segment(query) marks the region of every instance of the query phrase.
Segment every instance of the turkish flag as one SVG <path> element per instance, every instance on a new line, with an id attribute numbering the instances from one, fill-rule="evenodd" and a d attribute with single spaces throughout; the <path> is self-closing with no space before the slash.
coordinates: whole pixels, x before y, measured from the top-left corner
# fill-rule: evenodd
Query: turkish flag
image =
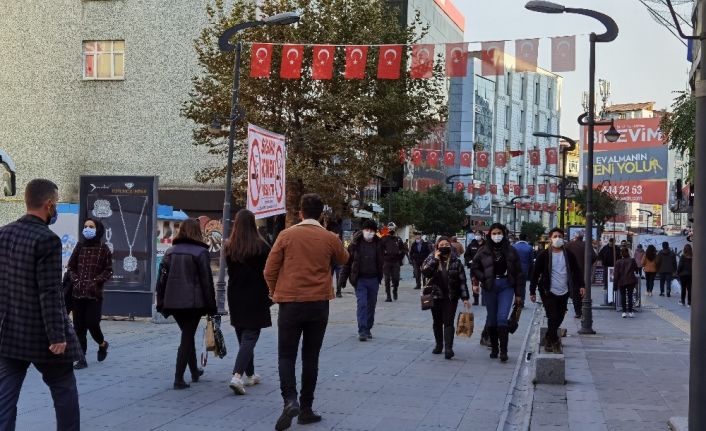
<path id="1" fill-rule="evenodd" d="M 507 160 L 507 156 L 506 152 L 502 151 L 498 151 L 500 152 L 495 152 L 495 166 L 498 167 L 505 167 L 506 165 Z"/>
<path id="2" fill-rule="evenodd" d="M 556 37 L 552 38 L 552 72 L 568 72 L 576 70 L 576 36 L 567 36 L 565 37 Z"/>
<path id="3" fill-rule="evenodd" d="M 556 183 L 551 183 L 549 187 L 551 193 L 557 193 L 557 190 L 558 188 Z"/>
<path id="4" fill-rule="evenodd" d="M 282 79 L 301 79 L 301 73 L 304 45 L 295 45 L 285 44 L 282 48 L 282 56 L 281 71 L 280 75 Z"/>
<path id="5" fill-rule="evenodd" d="M 270 76 L 272 55 L 272 44 L 267 44 L 253 43 L 251 49 L 251 67 L 250 76 L 254 78 L 267 78 Z"/>
<path id="6" fill-rule="evenodd" d="M 505 41 L 498 41 L 496 42 L 482 42 L 481 51 L 481 57 L 482 65 L 481 74 L 484 76 L 493 76 L 504 75 L 504 59 Z"/>
<path id="7" fill-rule="evenodd" d="M 522 203 L 520 202 L 516 202 L 515 204 L 515 208 L 517 209 L 521 209 L 522 207 Z"/>
<path id="8" fill-rule="evenodd" d="M 467 186 L 467 193 L 471 195 L 474 193 L 474 186 L 472 182 L 469 182 Z"/>
<path id="9" fill-rule="evenodd" d="M 487 193 L 487 188 L 486 184 L 481 184 L 479 188 L 479 192 L 481 196 L 486 195 Z"/>
<path id="10" fill-rule="evenodd" d="M 549 210 L 552 212 L 555 212 L 557 210 L 557 206 L 556 204 L 552 204 L 549 206 Z"/>
<path id="11" fill-rule="evenodd" d="M 542 204 L 534 202 L 536 203 L 533 204 L 533 208 L 535 211 L 539 211 L 541 209 L 541 205 Z"/>
<path id="12" fill-rule="evenodd" d="M 429 150 L 427 154 L 427 159 L 426 159 L 428 166 L 432 167 L 436 167 L 438 166 L 439 158 L 439 151 L 433 150 Z"/>
<path id="13" fill-rule="evenodd" d="M 546 184 L 541 184 L 538 186 L 539 194 L 541 195 L 545 195 L 547 191 L 547 189 Z"/>
<path id="14" fill-rule="evenodd" d="M 444 154 L 444 162 L 445 166 L 454 166 L 455 162 L 455 153 L 452 151 L 446 151 Z"/>
<path id="15" fill-rule="evenodd" d="M 527 194 L 530 196 L 534 196 L 535 192 L 535 186 L 533 185 L 527 185 Z"/>
<path id="16" fill-rule="evenodd" d="M 400 79 L 400 74 L 402 55 L 402 45 L 383 45 L 379 47 L 378 75 L 378 79 Z"/>
<path id="17" fill-rule="evenodd" d="M 418 166 L 421 164 L 422 160 L 422 155 L 421 150 L 417 149 L 413 149 L 415 150 L 412 150 L 412 163 L 414 166 Z"/>
<path id="18" fill-rule="evenodd" d="M 399 154 L 399 158 L 400 164 L 404 164 L 406 161 L 406 154 L 405 150 L 400 150 Z"/>
<path id="19" fill-rule="evenodd" d="M 459 192 L 463 192 L 465 188 L 465 186 L 463 182 L 457 182 L 456 185 L 456 191 Z"/>
<path id="20" fill-rule="evenodd" d="M 539 166 L 541 162 L 540 161 L 540 151 L 538 150 L 530 150 L 529 153 L 530 161 L 530 165 L 535 166 Z"/>
<path id="21" fill-rule="evenodd" d="M 510 185 L 506 184 L 503 185 L 503 190 L 504 194 L 508 195 L 510 192 Z"/>
<path id="22" fill-rule="evenodd" d="M 515 68 L 516 72 L 536 72 L 537 66 L 539 42 L 539 39 L 524 39 L 515 41 L 515 54 L 516 60 Z"/>
<path id="23" fill-rule="evenodd" d="M 514 193 L 516 196 L 520 196 L 521 192 L 521 186 L 519 185 L 514 185 Z"/>
<path id="24" fill-rule="evenodd" d="M 336 47 L 331 45 L 318 45 L 313 47 L 312 70 L 312 79 L 317 80 L 329 80 L 333 78 L 333 71 L 335 51 Z"/>
<path id="25" fill-rule="evenodd" d="M 346 46 L 346 66 L 344 75 L 346 79 L 364 79 L 366 70 L 368 46 L 356 45 Z"/>
<path id="26" fill-rule="evenodd" d="M 463 167 L 471 167 L 472 165 L 472 152 L 461 152 L 461 160 L 460 165 Z"/>
<path id="27" fill-rule="evenodd" d="M 543 203 L 542 206 L 542 210 L 544 211 L 548 211 L 549 207 L 550 206 L 546 203 Z"/>
<path id="28" fill-rule="evenodd" d="M 465 77 L 467 74 L 468 52 L 466 43 L 448 43 L 446 46 L 446 72 L 448 77 Z"/>
<path id="29" fill-rule="evenodd" d="M 508 152 L 510 156 L 514 158 L 515 157 L 521 156 L 523 153 L 523 151 L 521 150 L 512 150 Z"/>
<path id="30" fill-rule="evenodd" d="M 488 160 L 489 156 L 488 152 L 482 151 L 484 152 L 478 152 L 477 157 L 477 165 L 478 167 L 487 168 L 488 166 Z"/>
<path id="31" fill-rule="evenodd" d="M 413 78 L 422 78 L 427 79 L 433 77 L 434 56 L 435 50 L 435 45 L 431 44 L 425 44 L 421 45 L 412 45 L 412 61 L 410 75 Z"/>
<path id="32" fill-rule="evenodd" d="M 524 203 L 523 204 L 523 209 L 530 210 L 532 205 L 531 204 L 530 202 L 526 202 Z"/>
<path id="33" fill-rule="evenodd" d="M 497 185 L 493 184 L 491 184 L 490 187 L 490 191 L 492 195 L 496 195 L 497 193 Z"/>
<path id="34" fill-rule="evenodd" d="M 546 153 L 547 163 L 549 165 L 556 165 L 558 162 L 558 156 L 557 149 L 555 148 L 547 148 L 545 149 Z"/>

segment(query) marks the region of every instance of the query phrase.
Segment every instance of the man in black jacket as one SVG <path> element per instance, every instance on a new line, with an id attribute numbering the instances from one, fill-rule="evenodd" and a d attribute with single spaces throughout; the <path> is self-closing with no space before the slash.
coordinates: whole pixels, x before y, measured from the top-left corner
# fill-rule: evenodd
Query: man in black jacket
<path id="1" fill-rule="evenodd" d="M 386 302 L 391 302 L 398 299 L 398 290 L 400 279 L 400 269 L 404 257 L 407 253 L 406 245 L 399 236 L 395 235 L 397 226 L 392 221 L 387 225 L 389 234 L 384 236 L 381 240 L 384 258 L 384 263 L 383 267 L 386 295 Z M 391 294 L 391 286 L 392 288 L 392 297 Z"/>
<path id="2" fill-rule="evenodd" d="M 579 268 L 579 273 L 583 280 L 585 272 L 585 244 L 583 234 L 579 233 L 575 239 L 566 244 L 566 250 L 572 254 L 576 260 Z M 579 319 L 582 317 L 582 299 L 578 289 L 574 289 L 572 293 L 572 300 L 575 312 L 575 317 Z M 591 263 L 595 262 L 596 258 L 596 254 L 591 247 Z"/>
<path id="3" fill-rule="evenodd" d="M 433 248 L 429 243 L 423 240 L 420 232 L 414 231 L 415 240 L 410 247 L 409 252 L 409 258 L 413 266 L 413 270 L 416 284 L 415 289 L 421 289 L 421 265 L 431 252 Z"/>
<path id="4" fill-rule="evenodd" d="M 549 233 L 551 244 L 550 248 L 541 251 L 536 259 L 530 286 L 530 298 L 532 302 L 536 302 L 536 291 L 539 286 L 539 292 L 546 314 L 548 322 L 548 327 L 545 339 L 545 352 L 563 353 L 558 330 L 562 323 L 567 309 L 568 300 L 574 289 L 579 289 L 580 297 L 584 295 L 583 281 L 578 264 L 573 254 L 567 252 L 564 246 L 564 231 L 559 228 L 553 228 Z"/>
<path id="5" fill-rule="evenodd" d="M 57 214 L 58 188 L 52 181 L 41 179 L 29 181 L 25 191 L 26 215 L 17 221 L 0 228 L 0 316 L 0 430 L 14 430 L 15 426 L 18 400 L 27 369 L 31 364 L 41 373 L 44 381 L 50 388 L 56 413 L 57 429 L 63 431 L 80 430 L 80 418 L 77 388 L 73 370 L 73 362 L 82 359 L 82 353 L 75 333 L 66 312 L 61 280 L 61 239 L 47 227 L 56 221 Z"/>

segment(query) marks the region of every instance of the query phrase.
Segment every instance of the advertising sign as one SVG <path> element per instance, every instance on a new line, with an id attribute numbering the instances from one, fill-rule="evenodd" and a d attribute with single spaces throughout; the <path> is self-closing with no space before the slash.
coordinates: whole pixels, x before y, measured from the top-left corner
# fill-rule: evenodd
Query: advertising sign
<path id="1" fill-rule="evenodd" d="M 112 315 L 151 317 L 156 272 L 155 267 L 157 179 L 156 177 L 101 176 L 82 176 L 80 182 L 80 196 L 79 227 L 89 217 L 100 220 L 105 228 L 104 242 L 111 249 L 113 257 L 113 277 L 104 285 L 103 314 Z"/>
<path id="2" fill-rule="evenodd" d="M 480 194 L 474 198 L 470 207 L 470 214 L 468 215 L 479 217 L 492 217 L 492 195 L 488 191 L 488 193 L 481 195 Z"/>
<path id="3" fill-rule="evenodd" d="M 594 188 L 603 184 L 602 189 L 622 201 L 662 204 L 667 202 L 668 147 L 663 144 L 663 138 L 659 126 L 660 117 L 654 118 L 615 120 L 615 126 L 621 135 L 617 142 L 611 143 L 604 137 L 610 126 L 597 126 L 594 135 L 595 144 L 594 163 Z M 583 127 L 584 151 L 586 151 L 586 143 L 588 139 L 587 128 Z M 611 185 L 605 185 L 604 180 L 609 180 Z"/>
<path id="4" fill-rule="evenodd" d="M 286 170 L 286 149 L 284 136 L 276 134 L 250 124 L 248 128 L 248 174 L 247 209 L 253 212 L 258 219 L 286 213 L 285 192 Z"/>

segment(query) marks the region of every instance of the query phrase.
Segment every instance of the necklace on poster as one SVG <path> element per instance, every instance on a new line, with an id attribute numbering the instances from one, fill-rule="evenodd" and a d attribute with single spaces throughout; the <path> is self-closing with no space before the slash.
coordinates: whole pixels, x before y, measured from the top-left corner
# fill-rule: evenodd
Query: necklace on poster
<path id="1" fill-rule="evenodd" d="M 112 254 L 114 251 L 114 246 L 111 241 L 112 235 L 112 228 L 110 228 L 106 227 L 105 235 L 106 241 L 106 245 L 109 249 Z"/>
<path id="2" fill-rule="evenodd" d="M 147 202 L 148 198 L 145 196 L 133 237 L 132 242 L 130 241 L 125 219 L 120 200 L 118 196 L 116 196 L 122 223 L 123 225 L 127 243 L 129 250 L 129 255 L 123 259 L 123 269 L 128 272 L 136 272 L 138 265 L 138 260 L 133 255 L 133 249 L 136 242 L 137 236 Z"/>

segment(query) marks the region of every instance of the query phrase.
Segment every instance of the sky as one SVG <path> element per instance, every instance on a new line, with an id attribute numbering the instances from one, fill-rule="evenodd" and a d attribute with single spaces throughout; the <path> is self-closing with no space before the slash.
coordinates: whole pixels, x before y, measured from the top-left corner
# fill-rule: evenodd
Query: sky
<path id="1" fill-rule="evenodd" d="M 588 8 L 602 12 L 612 17 L 620 27 L 620 34 L 613 43 L 597 43 L 596 68 L 596 77 L 610 81 L 612 94 L 609 104 L 631 103 L 654 101 L 658 110 L 668 108 L 674 96 L 673 92 L 686 89 L 690 65 L 686 59 L 686 48 L 662 26 L 653 20 L 643 5 L 637 0 L 553 0 L 566 6 Z M 603 33 L 603 26 L 597 21 L 588 17 L 572 14 L 545 14 L 528 11 L 524 7 L 526 0 L 455 0 L 455 4 L 466 16 L 466 41 L 495 40 L 510 40 L 540 37 L 540 51 L 539 66 L 550 69 L 550 36 L 585 35 L 577 37 L 577 68 L 575 72 L 562 73 L 564 80 L 562 103 L 561 133 L 570 137 L 579 137 L 579 128 L 576 119 L 584 111 L 581 105 L 583 92 L 588 90 L 589 32 Z M 507 42 L 509 51 L 514 50 L 514 42 Z M 479 49 L 480 44 L 473 44 L 470 49 Z"/>

